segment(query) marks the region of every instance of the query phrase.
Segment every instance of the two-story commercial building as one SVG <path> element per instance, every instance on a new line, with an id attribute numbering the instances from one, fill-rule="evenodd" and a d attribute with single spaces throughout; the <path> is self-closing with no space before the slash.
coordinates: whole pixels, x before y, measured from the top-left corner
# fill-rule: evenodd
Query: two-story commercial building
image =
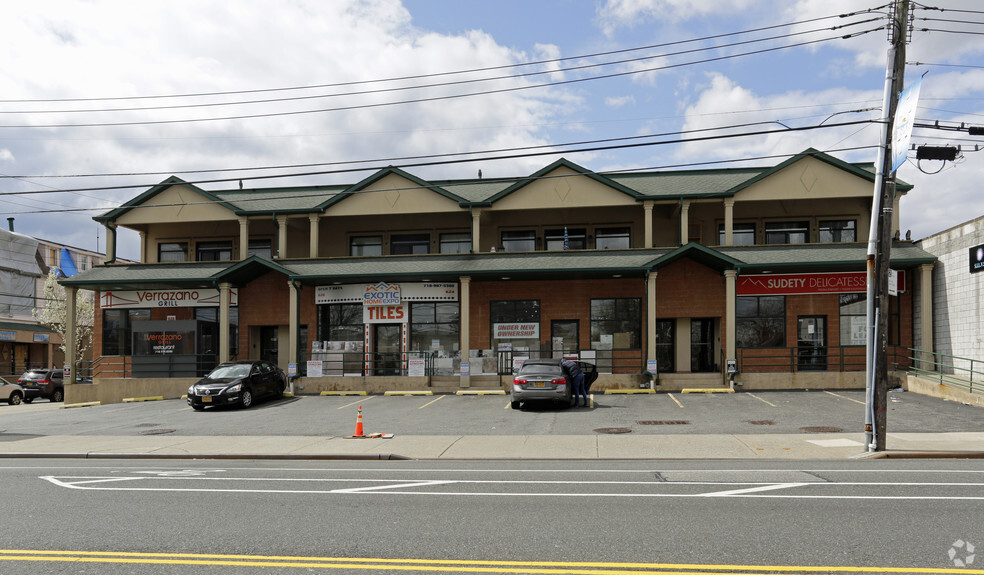
<path id="1" fill-rule="evenodd" d="M 297 371 L 305 393 L 324 390 L 499 386 L 522 358 L 574 354 L 599 366 L 598 387 L 638 387 L 656 369 L 659 385 L 729 385 L 729 371 L 737 370 L 736 381 L 750 387 L 863 387 L 865 334 L 865 263 L 874 176 L 872 166 L 848 163 L 810 149 L 774 167 L 600 174 L 562 159 L 532 174 L 509 178 L 426 181 L 401 169 L 387 168 L 349 185 L 207 191 L 173 176 L 96 220 L 106 225 L 110 262 L 63 281 L 64 287 L 97 291 L 94 379 L 193 377 L 221 360 L 262 357 Z M 892 267 L 900 271 L 899 294 L 890 301 L 889 340 L 893 354 L 904 363 L 907 348 L 931 346 L 931 341 L 913 342 L 912 282 L 927 284 L 934 257 L 905 240 L 892 248 Z M 118 227 L 135 230 L 140 236 L 140 263 L 112 263 Z M 900 183 L 900 198 L 912 187 Z"/>

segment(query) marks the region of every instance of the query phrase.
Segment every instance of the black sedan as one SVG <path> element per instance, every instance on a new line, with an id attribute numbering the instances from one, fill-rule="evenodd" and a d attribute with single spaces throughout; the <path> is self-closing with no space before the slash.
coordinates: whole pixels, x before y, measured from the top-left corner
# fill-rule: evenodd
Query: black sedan
<path id="1" fill-rule="evenodd" d="M 207 375 L 188 389 L 187 403 L 198 412 L 208 406 L 225 405 L 236 405 L 243 408 L 249 408 L 256 399 L 267 396 L 277 398 L 283 395 L 287 382 L 284 372 L 277 366 L 269 362 L 260 360 L 244 360 L 221 363 Z"/>

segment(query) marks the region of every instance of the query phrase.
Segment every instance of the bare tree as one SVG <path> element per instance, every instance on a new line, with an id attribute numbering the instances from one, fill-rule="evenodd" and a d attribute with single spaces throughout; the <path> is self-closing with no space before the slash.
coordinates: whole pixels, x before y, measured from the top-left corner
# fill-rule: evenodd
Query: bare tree
<path id="1" fill-rule="evenodd" d="M 63 344 L 59 347 L 63 352 L 67 352 L 66 348 L 67 298 L 65 290 L 58 282 L 57 274 L 52 270 L 45 280 L 43 307 L 33 309 L 33 314 L 40 324 L 47 326 L 62 336 Z M 82 358 L 92 345 L 93 322 L 95 305 L 92 292 L 83 290 L 78 292 L 76 299 L 76 358 Z"/>

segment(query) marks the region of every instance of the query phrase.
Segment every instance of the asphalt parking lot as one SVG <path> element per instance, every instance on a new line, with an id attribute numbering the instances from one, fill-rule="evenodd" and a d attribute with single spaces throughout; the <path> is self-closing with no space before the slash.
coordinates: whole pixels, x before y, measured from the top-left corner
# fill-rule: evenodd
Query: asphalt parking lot
<path id="1" fill-rule="evenodd" d="M 550 404 L 536 405 L 516 411 L 509 408 L 509 396 L 303 396 L 263 402 L 249 409 L 213 408 L 196 413 L 181 399 L 63 409 L 63 404 L 41 401 L 19 406 L 0 405 L 0 439 L 29 435 L 151 435 L 156 434 L 230 436 L 345 436 L 354 433 L 358 409 L 362 405 L 364 433 L 389 433 L 405 435 L 575 435 L 598 433 L 667 434 L 766 434 L 864 432 L 864 390 L 815 390 L 697 394 L 663 393 L 648 395 L 593 395 L 591 408 L 566 408 Z M 984 409 L 897 390 L 889 393 L 888 431 L 916 433 L 984 431 Z"/>

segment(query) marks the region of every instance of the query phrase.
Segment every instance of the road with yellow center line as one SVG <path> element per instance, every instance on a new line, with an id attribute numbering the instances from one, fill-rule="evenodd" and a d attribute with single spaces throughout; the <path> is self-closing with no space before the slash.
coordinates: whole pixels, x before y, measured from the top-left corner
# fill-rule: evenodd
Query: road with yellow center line
<path id="1" fill-rule="evenodd" d="M 918 574 L 951 575 L 984 575 L 984 569 L 879 567 L 873 566 L 820 566 L 642 563 L 595 562 L 483 561 L 342 557 L 239 555 L 231 554 L 143 553 L 133 552 L 8 549 L 0 549 L 0 562 L 33 562 L 144 565 L 173 565 L 215 567 L 237 567 L 353 570 L 361 573 L 370 570 L 381 571 L 467 573 L 548 574 L 569 575 L 698 575 L 715 574 L 719 575 L 874 574 L 911 575 Z"/>

